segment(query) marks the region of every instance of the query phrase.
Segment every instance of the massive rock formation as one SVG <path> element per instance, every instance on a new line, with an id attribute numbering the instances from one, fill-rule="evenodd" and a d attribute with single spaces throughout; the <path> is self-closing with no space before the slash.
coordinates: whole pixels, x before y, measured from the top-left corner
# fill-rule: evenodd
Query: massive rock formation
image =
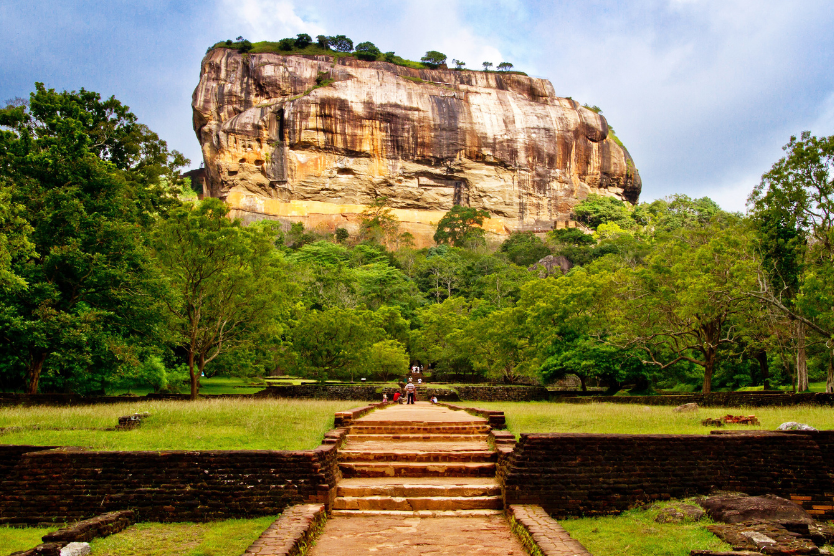
<path id="1" fill-rule="evenodd" d="M 362 209 L 376 196 L 386 196 L 404 231 L 411 231 L 420 246 L 430 243 L 436 221 L 456 203 L 489 210 L 493 217 L 484 225 L 491 232 L 502 235 L 518 229 L 542 231 L 567 224 L 573 206 L 592 192 L 637 202 L 642 182 L 627 151 L 611 137 L 605 118 L 566 98 L 556 97 L 550 81 L 514 74 L 443 70 L 416 70 L 382 62 L 366 62 L 350 58 L 268 54 L 240 54 L 232 49 L 211 49 L 202 62 L 200 82 L 193 95 L 194 128 L 202 146 L 205 161 L 207 194 L 227 200 L 236 216 L 301 221 L 309 227 L 356 228 Z"/>

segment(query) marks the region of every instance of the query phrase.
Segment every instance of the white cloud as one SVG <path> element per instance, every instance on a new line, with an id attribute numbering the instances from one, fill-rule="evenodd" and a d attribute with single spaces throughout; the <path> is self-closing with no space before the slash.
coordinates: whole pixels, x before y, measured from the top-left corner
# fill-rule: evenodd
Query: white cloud
<path id="1" fill-rule="evenodd" d="M 280 1 L 270 0 L 220 0 L 218 4 L 219 13 L 227 25 L 237 23 L 245 37 L 252 41 L 275 40 L 286 37 L 292 37 L 300 33 L 307 33 L 313 36 L 324 33 L 325 29 L 315 22 L 306 20 L 297 14 L 292 2 L 284 0 Z"/>

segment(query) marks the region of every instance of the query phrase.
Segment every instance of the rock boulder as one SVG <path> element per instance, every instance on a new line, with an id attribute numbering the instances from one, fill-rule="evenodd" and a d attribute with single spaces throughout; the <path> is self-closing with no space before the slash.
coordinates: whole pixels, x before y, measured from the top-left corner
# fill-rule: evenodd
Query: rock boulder
<path id="1" fill-rule="evenodd" d="M 637 202 L 642 182 L 628 151 L 611 135 L 606 119 L 569 98 L 558 97 L 549 81 L 512 73 L 416 69 L 386 63 L 325 56 L 284 55 L 271 53 L 241 54 L 232 49 L 218 48 L 209 51 L 202 62 L 200 81 L 193 94 L 193 124 L 205 158 L 205 194 L 225 199 L 234 215 L 250 220 L 266 218 L 303 222 L 310 228 L 358 230 L 360 212 L 376 197 L 385 196 L 404 228 L 414 235 L 418 246 L 429 244 L 438 219 L 455 204 L 486 209 L 493 215 L 484 225 L 488 233 L 503 235 L 515 230 L 543 231 L 570 225 L 571 208 L 591 192 Z"/>
<path id="2" fill-rule="evenodd" d="M 705 499 L 699 502 L 713 520 L 720 522 L 731 524 L 755 519 L 776 522 L 805 523 L 813 523 L 813 519 L 802 507 L 791 501 L 774 495 L 767 495 L 763 496 L 746 496 L 742 497 L 728 496 L 718 496 Z"/>

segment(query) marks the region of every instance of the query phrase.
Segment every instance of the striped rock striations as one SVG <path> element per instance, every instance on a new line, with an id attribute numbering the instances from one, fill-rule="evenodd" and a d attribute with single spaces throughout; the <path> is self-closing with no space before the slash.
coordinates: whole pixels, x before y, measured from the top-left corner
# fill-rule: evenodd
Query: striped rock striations
<path id="1" fill-rule="evenodd" d="M 573 206 L 592 192 L 637 202 L 642 181 L 627 151 L 611 135 L 605 118 L 566 98 L 557 97 L 550 81 L 514 74 L 443 70 L 417 70 L 386 63 L 322 56 L 247 54 L 221 48 L 209 51 L 202 63 L 200 82 L 193 94 L 193 127 L 202 146 L 206 170 L 206 194 L 227 200 L 234 214 L 247 220 L 266 218 L 304 222 L 307 227 L 356 230 L 362 209 L 376 197 L 385 196 L 405 229 L 413 233 L 419 246 L 430 244 L 437 220 L 455 204 L 487 209 L 493 217 L 484 224 L 490 233 L 506 234 L 516 230 L 542 231 L 566 225 Z"/>

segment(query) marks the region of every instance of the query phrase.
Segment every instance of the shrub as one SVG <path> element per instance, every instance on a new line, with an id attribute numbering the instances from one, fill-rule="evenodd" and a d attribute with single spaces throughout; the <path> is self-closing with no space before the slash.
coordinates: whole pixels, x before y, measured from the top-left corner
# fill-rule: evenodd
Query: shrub
<path id="1" fill-rule="evenodd" d="M 336 51 L 341 52 L 353 52 L 353 41 L 349 38 L 343 35 L 338 35 L 336 36 L 328 37 L 328 42 Z"/>
<path id="2" fill-rule="evenodd" d="M 436 51 L 429 51 L 421 58 L 421 62 L 422 62 L 430 67 L 434 68 L 439 66 L 445 64 L 447 57 L 446 55 L 440 52 Z"/>
<path id="3" fill-rule="evenodd" d="M 242 40 L 238 49 L 239 53 L 246 53 L 252 50 L 253 47 L 251 42 L 247 40 Z"/>
<path id="4" fill-rule="evenodd" d="M 278 48 L 283 51 L 292 51 L 295 46 L 295 39 L 289 38 L 283 38 L 278 43 Z"/>
<path id="5" fill-rule="evenodd" d="M 305 48 L 311 44 L 312 44 L 312 39 L 310 35 L 301 33 L 297 35 L 297 37 L 294 42 L 295 47 L 301 49 Z"/>
<path id="6" fill-rule="evenodd" d="M 356 46 L 355 51 L 358 58 L 365 60 L 372 61 L 377 59 L 381 52 L 373 43 L 365 41 L 361 43 Z"/>

